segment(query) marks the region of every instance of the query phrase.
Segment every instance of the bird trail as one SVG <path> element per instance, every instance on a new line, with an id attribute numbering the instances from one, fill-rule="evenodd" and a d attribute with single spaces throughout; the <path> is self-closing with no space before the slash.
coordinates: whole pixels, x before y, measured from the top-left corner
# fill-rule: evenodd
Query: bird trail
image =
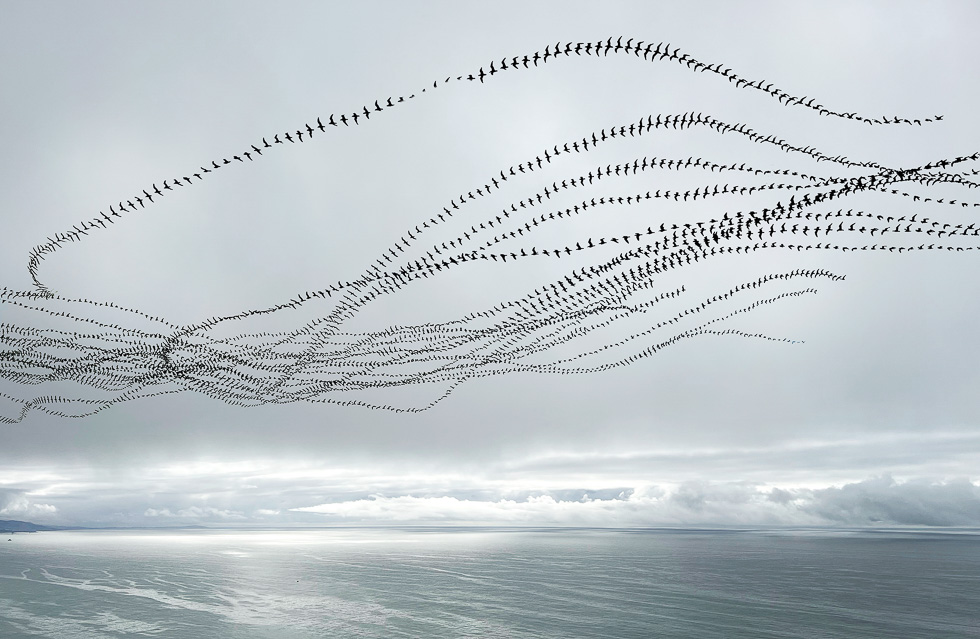
<path id="1" fill-rule="evenodd" d="M 0 377 L 15 388 L 0 395 L 20 408 L 0 421 L 14 424 L 35 410 L 62 417 L 85 417 L 137 398 L 194 391 L 233 405 L 303 402 L 342 404 L 402 412 L 429 410 L 469 379 L 518 373 L 569 374 L 595 373 L 629 365 L 695 336 L 733 336 L 792 343 L 799 340 L 749 332 L 725 324 L 768 305 L 814 294 L 816 281 L 844 279 L 825 269 L 782 270 L 708 295 L 668 284 L 673 274 L 724 258 L 770 251 L 973 251 L 980 231 L 973 225 L 845 207 L 854 195 L 873 194 L 960 209 L 978 206 L 974 201 L 923 196 L 939 184 L 975 189 L 977 169 L 965 170 L 980 154 L 928 161 L 915 168 L 900 168 L 828 154 L 706 113 L 650 114 L 555 143 L 531 158 L 488 174 L 484 183 L 462 190 L 384 250 L 356 278 L 297 293 L 275 305 L 179 326 L 134 308 L 56 295 L 42 277 L 43 262 L 68 243 L 83 242 L 92 233 L 109 231 L 130 216 L 225 169 L 325 136 L 335 127 L 364 127 L 383 113 L 450 83 L 492 84 L 494 77 L 590 55 L 610 60 L 624 55 L 722 77 L 734 89 L 758 90 L 783 105 L 805 109 L 817 116 L 872 125 L 924 125 L 943 118 L 872 117 L 827 108 L 808 97 L 797 98 L 763 80 L 748 81 L 720 63 L 706 64 L 668 44 L 619 39 L 548 45 L 543 52 L 501 58 L 465 75 L 450 76 L 408 96 L 378 98 L 354 110 L 317 117 L 315 123 L 266 136 L 237 153 L 159 182 L 48 238 L 29 252 L 28 268 L 35 290 L 0 289 L 6 319 L 0 326 Z M 511 269 L 508 265 L 569 264 L 564 276 L 535 286 L 531 292 L 439 322 L 358 331 L 355 319 L 375 301 L 454 273 L 490 268 Z M 813 165 L 812 173 L 786 168 L 761 168 L 702 157 L 672 158 L 643 155 L 582 170 L 565 162 L 593 157 L 596 149 L 670 132 L 687 133 L 698 130 L 755 143 Z M 683 206 L 718 202 L 713 216 L 686 222 L 653 222 L 648 213 L 658 205 Z M 674 172 L 707 176 L 711 180 L 693 187 L 635 189 L 636 182 Z M 630 229 L 583 235 L 574 222 L 588 219 L 594 229 L 627 210 Z M 537 188 L 489 215 L 479 206 L 520 189 Z M 240 330 L 258 317 L 280 318 L 285 330 L 272 332 Z M 389 398 L 417 386 L 430 389 L 427 401 L 396 404 Z M 753 208 L 728 209 L 733 197 Z M 308 319 L 297 325 L 295 311 L 305 311 Z M 819 175 L 829 167 L 841 171 L 839 175 Z M 546 175 L 551 184 L 529 181 Z"/>

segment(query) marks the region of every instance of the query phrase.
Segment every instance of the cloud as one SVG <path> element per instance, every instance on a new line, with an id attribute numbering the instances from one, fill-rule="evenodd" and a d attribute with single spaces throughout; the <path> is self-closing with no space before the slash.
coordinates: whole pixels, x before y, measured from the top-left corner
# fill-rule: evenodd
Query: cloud
<path id="1" fill-rule="evenodd" d="M 0 518 L 29 519 L 47 522 L 58 512 L 58 508 L 52 504 L 34 502 L 24 491 L 10 490 L 0 490 Z"/>
<path id="2" fill-rule="evenodd" d="M 644 486 L 611 498 L 593 498 L 586 495 L 577 500 L 560 499 L 550 495 L 529 496 L 523 499 L 473 500 L 447 496 L 433 497 L 400 496 L 390 497 L 375 495 L 368 498 L 295 509 L 300 512 L 310 512 L 357 521 L 521 525 L 556 525 L 613 527 L 709 524 L 765 523 L 772 524 L 818 523 L 816 517 L 788 509 L 768 500 L 766 492 L 757 487 L 739 484 L 715 484 L 691 482 L 669 489 L 658 486 Z"/>
<path id="3" fill-rule="evenodd" d="M 739 482 L 686 482 L 673 487 L 646 486 L 609 498 L 557 499 L 550 495 L 529 496 L 524 499 L 473 500 L 449 496 L 423 497 L 405 495 L 389 497 L 376 494 L 366 498 L 292 509 L 298 512 L 318 513 L 333 518 L 363 522 L 405 522 L 471 524 L 625 526 L 694 525 L 909 525 L 935 526 L 980 525 L 980 487 L 964 479 L 942 482 L 912 481 L 901 483 L 887 476 L 824 489 L 786 489 Z"/>
<path id="4" fill-rule="evenodd" d="M 980 525 L 980 489 L 960 472 L 950 472 L 939 463 L 932 474 L 894 471 L 860 473 L 849 467 L 844 478 L 819 459 L 810 471 L 794 474 L 772 469 L 807 455 L 815 458 L 870 449 L 875 441 L 832 446 L 815 444 L 791 448 L 755 449 L 770 472 L 753 468 L 749 451 L 693 451 L 672 461 L 669 452 L 554 454 L 536 458 L 502 459 L 479 468 L 469 465 L 409 465 L 271 460 L 215 461 L 115 469 L 61 466 L 58 475 L 12 470 L 0 474 L 0 518 L 35 520 L 42 523 L 90 526 L 147 526 L 200 524 L 214 526 L 410 523 L 464 525 L 468 524 L 627 527 L 687 525 L 834 525 L 857 526 L 896 525 Z M 943 449 L 957 442 L 968 452 L 975 443 L 973 439 L 953 438 L 935 443 Z M 928 438 L 912 438 L 903 448 L 929 444 Z M 827 469 L 822 480 L 815 471 L 821 466 Z"/>
<path id="5" fill-rule="evenodd" d="M 858 483 L 812 491 L 807 500 L 801 505 L 801 509 L 835 523 L 862 525 L 885 523 L 928 526 L 967 526 L 980 524 L 980 487 L 963 478 L 943 483 L 938 483 L 919 480 L 899 483 L 888 475 Z"/>

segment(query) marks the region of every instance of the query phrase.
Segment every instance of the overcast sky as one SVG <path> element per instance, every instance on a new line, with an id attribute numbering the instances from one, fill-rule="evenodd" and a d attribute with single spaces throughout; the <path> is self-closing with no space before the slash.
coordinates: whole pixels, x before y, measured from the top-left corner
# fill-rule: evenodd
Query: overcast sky
<path id="1" fill-rule="evenodd" d="M 143 189 L 238 153 L 264 138 L 395 96 L 419 96 L 362 126 L 330 128 L 308 142 L 271 149 L 258 161 L 234 165 L 48 257 L 40 268 L 45 284 L 63 296 L 111 302 L 183 325 L 283 301 L 360 275 L 404 233 L 501 171 L 572 139 L 649 115 L 700 112 L 836 156 L 905 168 L 980 151 L 978 7 L 968 2 L 744 2 L 248 3 L 6 2 L 0 31 L 0 211 L 0 286 L 29 291 L 29 249 Z M 980 363 L 976 319 L 980 306 L 977 252 L 849 253 L 760 251 L 666 273 L 658 292 L 684 286 L 702 299 L 771 273 L 823 267 L 847 279 L 806 281 L 819 292 L 766 305 L 730 325 L 797 343 L 710 336 L 685 341 L 629 366 L 590 375 L 511 374 L 468 381 L 429 411 L 412 414 L 306 403 L 239 408 L 195 392 L 124 402 L 86 419 L 61 419 L 34 410 L 19 423 L 0 426 L 0 518 L 83 525 L 366 523 L 468 523 L 625 525 L 712 524 L 980 525 Z M 564 59 L 485 82 L 451 82 L 422 94 L 420 89 L 556 43 L 620 37 L 671 43 L 694 57 L 846 113 L 944 119 L 926 126 L 879 126 L 829 118 L 679 65 L 620 56 Z M 356 330 L 452 320 L 524 294 L 568 271 L 551 261 L 458 271 L 412 293 L 388 296 L 367 309 Z M 555 167 L 485 204 L 485 217 L 559 179 L 634 157 L 700 158 L 829 176 L 857 174 L 708 131 L 660 131 Z M 659 201 L 634 214 L 641 225 L 711 218 L 788 196 L 770 194 L 764 200 L 714 199 L 685 209 Z M 972 223 L 979 209 L 952 210 L 898 198 L 856 199 L 843 207 Z M 729 182 L 736 178 L 661 172 L 628 178 L 630 192 Z M 26 389 L 0 378 L 0 392 L 21 398 L 76 391 L 56 386 Z M 295 330 L 308 316 L 278 313 L 258 330 Z M 443 391 L 412 387 L 390 401 L 423 405 Z M 599 237 L 614 220 L 577 220 L 577 237 Z M 34 316 L 0 305 L 1 320 L 29 326 Z M 934 188 L 933 197 L 980 200 L 974 191 Z"/>

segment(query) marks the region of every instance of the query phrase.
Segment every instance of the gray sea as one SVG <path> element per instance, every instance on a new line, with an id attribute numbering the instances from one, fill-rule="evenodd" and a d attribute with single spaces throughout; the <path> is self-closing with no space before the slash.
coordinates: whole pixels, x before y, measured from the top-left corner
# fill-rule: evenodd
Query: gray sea
<path id="1" fill-rule="evenodd" d="M 74 531 L 15 534 L 0 545 L 0 638 L 102 639 L 107 637 L 214 638 L 474 637 L 501 638 L 726 638 L 750 637 L 951 639 L 980 636 L 980 530 L 647 530 L 446 528 L 342 529 L 303 530 Z"/>

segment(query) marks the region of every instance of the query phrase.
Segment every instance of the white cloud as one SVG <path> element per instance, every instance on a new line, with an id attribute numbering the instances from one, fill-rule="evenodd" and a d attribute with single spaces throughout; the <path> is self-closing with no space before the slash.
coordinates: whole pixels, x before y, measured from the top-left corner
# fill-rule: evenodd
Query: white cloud
<path id="1" fill-rule="evenodd" d="M 503 460 L 477 468 L 444 464 L 404 469 L 392 466 L 260 460 L 244 463 L 216 462 L 194 468 L 190 465 L 135 469 L 61 469 L 58 478 L 41 478 L 0 489 L 0 518 L 89 526 L 190 525 L 299 525 L 325 523 L 372 524 L 395 523 L 585 526 L 746 525 L 980 525 L 980 488 L 939 467 L 935 474 L 857 475 L 849 466 L 843 479 L 829 470 L 822 481 L 813 473 L 753 472 L 745 454 L 691 455 L 683 461 L 701 471 L 681 474 L 664 462 L 668 454 L 634 454 L 633 458 L 597 453 L 585 456 L 562 455 L 516 462 Z M 775 465 L 781 450 L 773 449 L 765 465 Z M 820 447 L 809 446 L 799 456 L 816 455 Z M 791 450 L 782 464 L 799 459 Z M 830 447 L 843 456 L 848 446 Z"/>
<path id="2" fill-rule="evenodd" d="M 31 518 L 46 520 L 51 516 L 56 514 L 59 509 L 55 506 L 50 504 L 33 502 L 28 496 L 21 492 L 7 491 L 0 491 L 0 516 L 8 517 Z"/>
<path id="3" fill-rule="evenodd" d="M 687 482 L 672 487 L 644 486 L 615 498 L 564 500 L 545 495 L 516 499 L 475 500 L 446 496 L 377 496 L 292 509 L 297 512 L 306 512 L 360 522 L 403 522 L 471 524 L 624 526 L 695 525 L 980 525 L 980 487 L 964 479 L 942 482 L 911 481 L 900 484 L 888 476 L 845 485 L 820 489 L 785 489 L 745 483 Z"/>

